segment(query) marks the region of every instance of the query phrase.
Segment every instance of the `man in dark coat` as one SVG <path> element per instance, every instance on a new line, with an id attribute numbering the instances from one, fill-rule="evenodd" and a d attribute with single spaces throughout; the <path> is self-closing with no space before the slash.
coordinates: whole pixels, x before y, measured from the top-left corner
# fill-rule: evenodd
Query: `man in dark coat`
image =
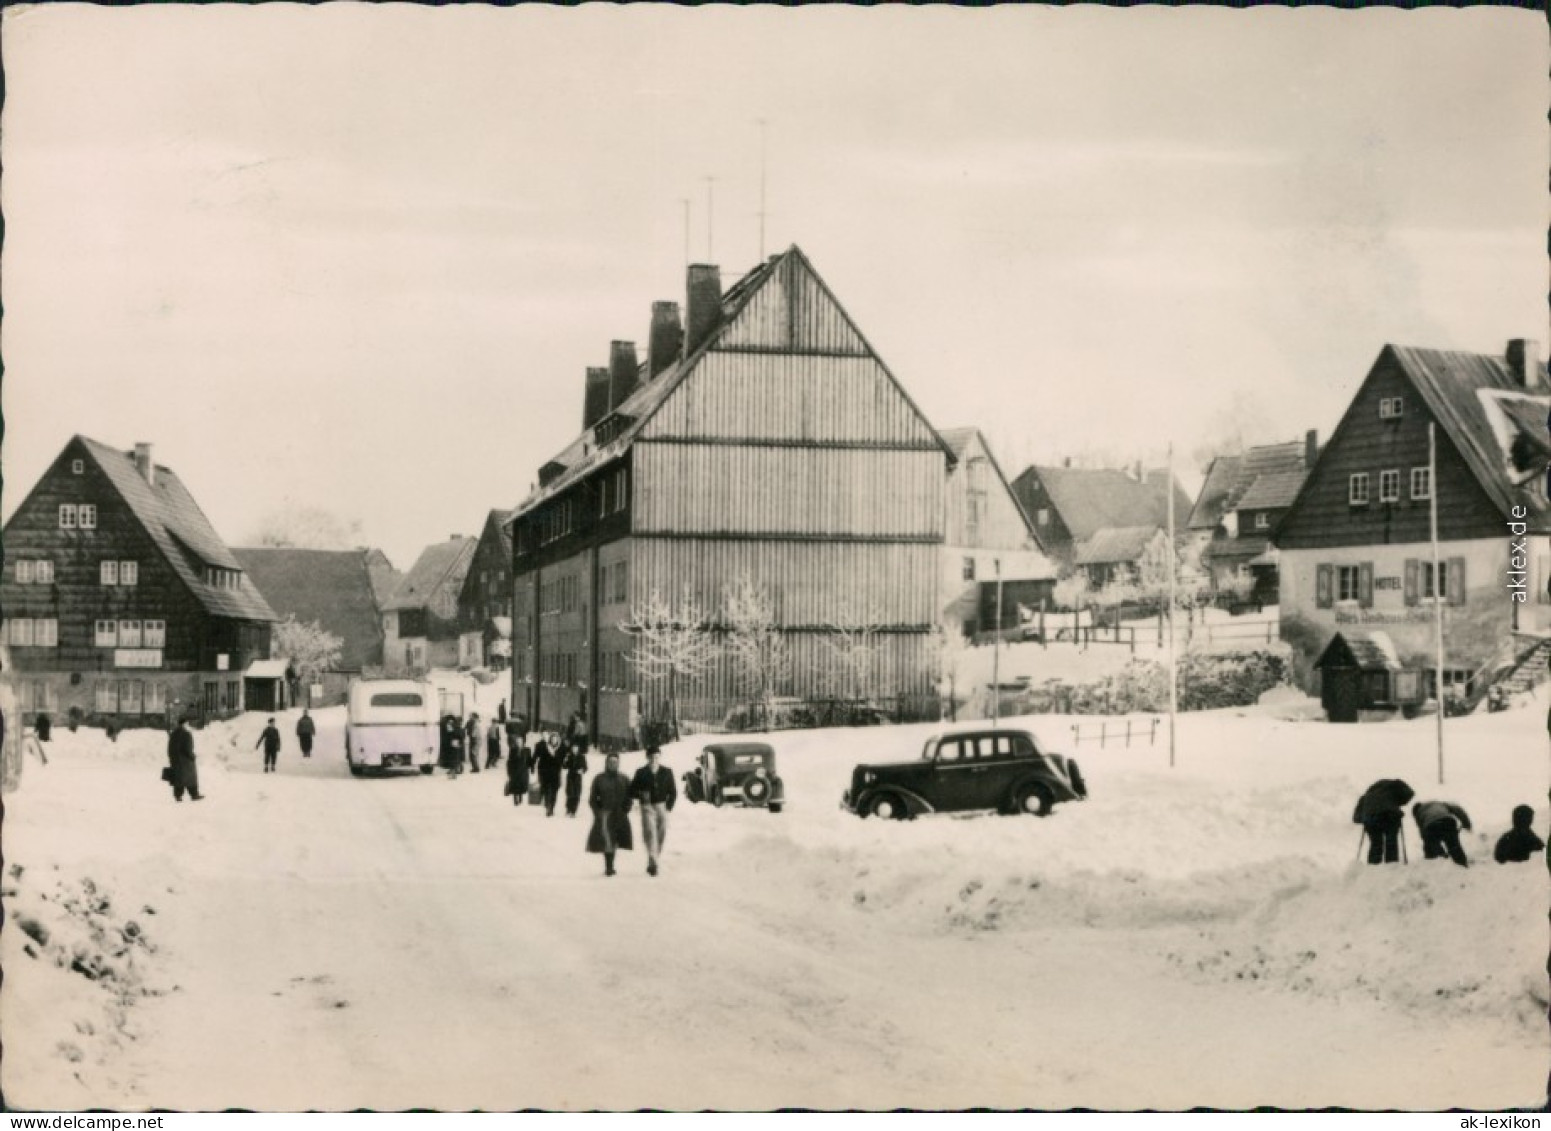
<path id="1" fill-rule="evenodd" d="M 676 802 L 677 792 L 673 772 L 661 765 L 660 750 L 654 744 L 646 748 L 647 764 L 637 771 L 632 780 L 631 789 L 632 797 L 640 804 L 643 838 L 648 854 L 647 872 L 654 877 L 659 872 L 659 860 L 666 834 L 667 816 Z"/>
<path id="2" fill-rule="evenodd" d="M 471 772 L 480 772 L 480 722 L 477 712 L 472 712 L 468 719 L 465 728 L 465 746 Z"/>
<path id="3" fill-rule="evenodd" d="M 1368 864 L 1374 864 L 1399 862 L 1399 840 L 1403 827 L 1404 807 L 1414 796 L 1414 792 L 1407 783 L 1399 779 L 1383 779 L 1373 783 L 1359 800 L 1353 814 L 1353 821 L 1362 825 L 1369 841 Z"/>
<path id="4" fill-rule="evenodd" d="M 182 802 L 185 791 L 196 801 L 204 798 L 199 789 L 193 737 L 187 726 L 187 718 L 182 718 L 169 736 L 168 747 L 168 756 L 171 769 L 171 786 L 175 801 Z"/>
<path id="5" fill-rule="evenodd" d="M 493 722 L 488 729 L 486 739 L 487 756 L 486 763 L 486 769 L 497 767 L 501 758 L 501 728 Z"/>
<path id="6" fill-rule="evenodd" d="M 35 719 L 35 734 L 39 742 L 50 742 L 51 736 L 52 720 L 46 712 L 39 712 Z"/>
<path id="7" fill-rule="evenodd" d="M 1534 809 L 1527 805 L 1518 805 L 1512 812 L 1512 828 L 1499 839 L 1494 849 L 1494 857 L 1497 863 L 1525 862 L 1544 851 L 1546 845 L 1533 830 Z"/>
<path id="8" fill-rule="evenodd" d="M 443 717 L 441 733 L 440 760 L 442 767 L 446 769 L 450 779 L 461 774 L 464 760 L 464 734 L 463 729 L 456 716 L 449 714 Z"/>
<path id="9" fill-rule="evenodd" d="M 1468 860 L 1460 843 L 1459 834 L 1461 829 L 1470 830 L 1472 826 L 1469 817 L 1462 808 L 1452 803 L 1437 801 L 1417 803 L 1411 811 L 1421 833 L 1425 859 L 1448 857 L 1459 866 L 1468 867 Z"/>
<path id="10" fill-rule="evenodd" d="M 566 813 L 568 817 L 575 817 L 579 809 L 583 782 L 587 769 L 586 747 L 579 745 L 567 751 L 564 763 L 565 783 Z"/>
<path id="11" fill-rule="evenodd" d="M 628 851 L 633 849 L 632 832 L 628 816 L 631 802 L 629 781 L 618 771 L 619 756 L 612 753 L 606 756 L 605 769 L 593 778 L 588 803 L 595 817 L 587 839 L 586 851 L 605 855 L 605 876 L 615 875 L 614 861 L 616 852 L 621 850 Z"/>
<path id="12" fill-rule="evenodd" d="M 316 730 L 316 723 L 311 717 L 308 709 L 304 708 L 303 713 L 296 727 L 296 733 L 301 751 L 304 757 L 310 757 Z"/>
<path id="13" fill-rule="evenodd" d="M 535 748 L 535 765 L 546 815 L 552 817 L 559 793 L 566 750 L 558 738 L 552 742 L 540 741 Z"/>
<path id="14" fill-rule="evenodd" d="M 264 754 L 264 772 L 275 772 L 278 753 L 281 747 L 281 739 L 279 731 L 275 726 L 275 720 L 271 717 L 254 748 L 262 746 Z"/>
<path id="15" fill-rule="evenodd" d="M 519 741 L 517 745 L 509 747 L 507 764 L 508 790 L 515 806 L 520 806 L 526 798 L 530 788 L 530 753 Z"/>

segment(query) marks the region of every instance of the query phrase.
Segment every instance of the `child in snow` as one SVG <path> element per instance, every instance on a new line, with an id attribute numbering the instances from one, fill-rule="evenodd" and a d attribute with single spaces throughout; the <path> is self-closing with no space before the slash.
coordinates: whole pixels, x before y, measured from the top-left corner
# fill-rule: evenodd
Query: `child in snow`
<path id="1" fill-rule="evenodd" d="M 1448 857 L 1458 865 L 1468 867 L 1468 860 L 1460 843 L 1459 831 L 1472 829 L 1469 817 L 1462 808 L 1452 803 L 1438 801 L 1418 802 L 1411 811 L 1421 833 L 1425 859 Z"/>
<path id="2" fill-rule="evenodd" d="M 1546 845 L 1533 830 L 1534 810 L 1529 805 L 1518 805 L 1512 812 L 1512 828 L 1499 839 L 1494 850 L 1494 857 L 1497 863 L 1524 862 L 1544 851 Z"/>
<path id="3" fill-rule="evenodd" d="M 1393 863 L 1399 861 L 1399 838 L 1403 828 L 1404 807 L 1414 796 L 1414 792 L 1407 783 L 1399 779 L 1383 779 L 1373 783 L 1359 800 L 1353 814 L 1353 821 L 1362 825 L 1369 842 L 1368 864 Z"/>

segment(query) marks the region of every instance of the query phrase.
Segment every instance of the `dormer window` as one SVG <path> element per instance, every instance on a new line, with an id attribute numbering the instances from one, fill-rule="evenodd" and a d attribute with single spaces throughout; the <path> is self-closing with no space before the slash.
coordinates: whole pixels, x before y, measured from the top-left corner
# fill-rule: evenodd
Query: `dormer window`
<path id="1" fill-rule="evenodd" d="M 1402 417 L 1404 406 L 1402 397 L 1381 398 L 1379 413 L 1381 419 L 1398 419 Z"/>
<path id="2" fill-rule="evenodd" d="M 1268 529 L 1270 525 L 1268 513 L 1262 511 L 1256 513 L 1254 524 L 1255 529 L 1260 530 Z"/>
<path id="3" fill-rule="evenodd" d="M 240 588 L 240 575 L 238 571 L 210 567 L 205 570 L 205 584 L 218 588 L 234 590 Z"/>

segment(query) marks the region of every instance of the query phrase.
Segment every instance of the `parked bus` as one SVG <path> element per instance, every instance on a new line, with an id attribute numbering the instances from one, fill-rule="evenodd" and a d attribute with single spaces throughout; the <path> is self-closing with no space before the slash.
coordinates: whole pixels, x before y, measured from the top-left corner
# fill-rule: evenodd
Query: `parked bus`
<path id="1" fill-rule="evenodd" d="M 345 736 L 346 757 L 351 773 L 358 776 L 368 771 L 405 770 L 417 769 L 429 775 L 437 765 L 439 749 L 438 691 L 429 681 L 406 679 L 354 680 L 349 687 Z"/>

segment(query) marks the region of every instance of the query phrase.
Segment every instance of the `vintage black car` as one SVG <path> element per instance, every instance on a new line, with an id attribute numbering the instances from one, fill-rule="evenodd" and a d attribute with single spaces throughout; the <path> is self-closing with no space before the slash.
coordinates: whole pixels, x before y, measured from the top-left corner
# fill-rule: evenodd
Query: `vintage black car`
<path id="1" fill-rule="evenodd" d="M 901 819 L 925 813 L 985 810 L 1046 816 L 1056 804 L 1086 798 L 1087 790 L 1076 762 L 1062 755 L 1042 750 L 1034 736 L 1026 731 L 996 728 L 937 735 L 928 740 L 919 759 L 909 762 L 857 766 L 853 771 L 851 787 L 843 796 L 842 807 L 859 815 Z"/>
<path id="2" fill-rule="evenodd" d="M 784 784 L 775 771 L 775 752 L 769 744 L 749 742 L 715 743 L 704 748 L 694 769 L 683 775 L 685 797 L 692 802 L 706 801 L 716 806 L 727 804 L 766 808 L 770 813 L 780 813 L 784 805 Z"/>

